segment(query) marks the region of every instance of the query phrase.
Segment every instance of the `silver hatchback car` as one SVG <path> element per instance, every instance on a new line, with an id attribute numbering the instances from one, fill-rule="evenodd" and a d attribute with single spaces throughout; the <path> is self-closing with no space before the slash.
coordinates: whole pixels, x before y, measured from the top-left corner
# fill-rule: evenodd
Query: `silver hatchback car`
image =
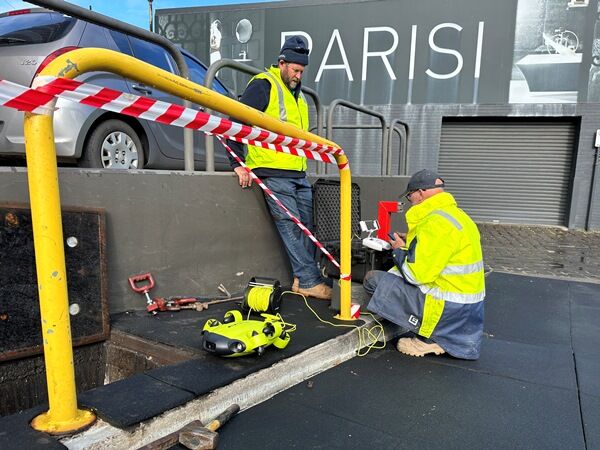
<path id="1" fill-rule="evenodd" d="M 76 163 L 80 167 L 127 169 L 138 168 L 183 169 L 183 129 L 117 114 L 64 100 L 58 99 L 54 119 L 54 128 L 57 156 L 60 162 Z M 55 12 L 39 8 L 7 12 L 0 15 L 0 78 L 26 86 L 30 85 L 35 75 L 57 56 L 76 48 L 87 47 L 105 48 L 121 52 L 176 74 L 178 70 L 172 58 L 164 48 L 150 42 Z M 24 157 L 23 113 L 13 109 L 0 107 L 0 158 Z M 78 80 L 171 103 L 183 104 L 179 98 L 114 74 L 102 72 L 92 72 L 79 76 Z M 182 49 L 183 55 L 188 66 L 191 80 L 198 84 L 203 85 L 206 68 L 197 58 Z M 204 134 L 194 131 L 194 155 L 196 169 L 203 169 L 205 163 Z M 228 170 L 229 166 L 225 151 L 215 143 L 215 166 L 217 170 Z M 222 83 L 215 79 L 212 89 L 226 95 L 231 95 Z"/>

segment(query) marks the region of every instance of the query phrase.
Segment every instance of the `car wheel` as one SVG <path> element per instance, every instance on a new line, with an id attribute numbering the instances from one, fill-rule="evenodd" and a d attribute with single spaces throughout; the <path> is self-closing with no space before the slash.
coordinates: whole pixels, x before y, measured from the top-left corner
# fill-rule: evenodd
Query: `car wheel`
<path id="1" fill-rule="evenodd" d="M 100 168 L 123 169 L 132 169 L 143 168 L 144 164 L 144 153 L 140 138 L 134 129 L 128 124 L 123 121 L 116 119 L 112 119 L 104 122 L 95 127 L 89 137 L 79 164 L 81 167 Z"/>

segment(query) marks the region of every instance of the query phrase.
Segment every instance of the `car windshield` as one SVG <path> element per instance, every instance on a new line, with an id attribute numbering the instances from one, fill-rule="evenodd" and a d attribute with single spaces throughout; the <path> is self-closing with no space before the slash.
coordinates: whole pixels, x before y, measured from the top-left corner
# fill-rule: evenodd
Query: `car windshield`
<path id="1" fill-rule="evenodd" d="M 54 13 L 23 13 L 25 14 L 7 15 L 0 16 L 0 46 L 15 45 L 48 43 L 61 38 L 66 34 L 74 22 L 73 18 Z"/>

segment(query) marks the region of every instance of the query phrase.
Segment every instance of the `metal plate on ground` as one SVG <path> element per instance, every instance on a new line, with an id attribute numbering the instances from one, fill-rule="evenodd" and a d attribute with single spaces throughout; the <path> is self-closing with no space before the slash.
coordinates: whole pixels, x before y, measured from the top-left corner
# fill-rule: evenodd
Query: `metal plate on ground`
<path id="1" fill-rule="evenodd" d="M 27 204 L 0 204 L 0 361 L 42 353 L 40 309 L 36 275 L 31 211 Z M 71 331 L 74 345 L 82 345 L 108 339 L 109 330 L 105 252 L 105 215 L 103 210 L 86 208 L 63 207 L 62 218 L 70 313 Z"/>

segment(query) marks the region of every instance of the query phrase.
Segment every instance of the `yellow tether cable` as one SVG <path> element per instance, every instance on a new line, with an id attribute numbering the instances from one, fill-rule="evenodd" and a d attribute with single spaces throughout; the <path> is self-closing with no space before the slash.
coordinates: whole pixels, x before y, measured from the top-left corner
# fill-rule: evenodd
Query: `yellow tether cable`
<path id="1" fill-rule="evenodd" d="M 273 291 L 273 286 L 254 286 L 249 290 L 248 295 L 247 301 L 248 307 L 252 310 L 259 312 L 267 311 L 269 307 L 270 297 Z"/>
<path id="2" fill-rule="evenodd" d="M 358 329 L 359 338 L 358 343 L 357 356 L 365 356 L 369 353 L 371 349 L 383 349 L 386 345 L 386 341 L 383 326 L 374 316 L 373 314 L 361 312 L 361 315 L 370 315 L 375 323 L 376 324 L 369 328 L 348 324 L 336 324 L 326 320 L 323 320 L 313 308 L 309 305 L 306 297 L 299 293 L 291 291 L 285 291 L 281 294 L 292 294 L 302 297 L 307 307 L 320 322 L 335 327 L 345 327 Z M 368 346 L 366 342 L 372 342 Z M 366 347 L 366 351 L 362 350 Z"/>

